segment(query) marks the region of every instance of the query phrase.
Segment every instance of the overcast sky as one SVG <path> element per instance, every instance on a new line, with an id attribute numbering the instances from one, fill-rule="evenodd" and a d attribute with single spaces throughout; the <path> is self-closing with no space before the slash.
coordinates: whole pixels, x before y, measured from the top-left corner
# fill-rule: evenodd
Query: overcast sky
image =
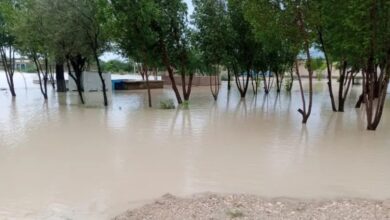
<path id="1" fill-rule="evenodd" d="M 184 0 L 185 3 L 187 3 L 189 16 L 191 13 L 192 15 L 192 13 L 194 9 L 192 4 L 192 0 Z"/>

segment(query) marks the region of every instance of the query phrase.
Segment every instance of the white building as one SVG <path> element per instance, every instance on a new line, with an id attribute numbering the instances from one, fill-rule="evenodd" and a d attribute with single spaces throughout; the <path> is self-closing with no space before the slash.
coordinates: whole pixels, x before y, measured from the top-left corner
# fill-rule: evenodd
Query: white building
<path id="1" fill-rule="evenodd" d="M 102 86 L 101 80 L 98 73 L 94 72 L 84 72 L 82 79 L 82 85 L 84 89 L 83 95 L 85 106 L 90 107 L 99 107 L 104 106 L 104 102 Z M 80 104 L 81 102 L 78 94 L 77 87 L 75 81 L 71 78 L 69 78 L 69 90 L 70 104 Z M 112 92 L 111 73 L 104 73 L 103 76 L 106 86 L 106 90 L 108 102 L 111 103 L 112 99 Z"/>

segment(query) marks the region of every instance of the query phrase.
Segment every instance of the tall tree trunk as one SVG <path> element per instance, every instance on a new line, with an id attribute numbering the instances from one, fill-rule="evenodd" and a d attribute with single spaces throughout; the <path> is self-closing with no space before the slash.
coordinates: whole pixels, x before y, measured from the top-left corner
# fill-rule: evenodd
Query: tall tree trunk
<path id="1" fill-rule="evenodd" d="M 376 130 L 379 124 L 383 114 L 383 111 L 387 94 L 388 87 L 390 76 L 390 48 L 387 53 L 387 62 L 386 69 L 382 71 L 381 72 L 381 80 L 379 83 L 379 87 L 378 100 L 375 113 L 374 119 L 371 125 L 368 126 L 369 130 Z"/>
<path id="2" fill-rule="evenodd" d="M 344 87 L 347 69 L 347 63 L 346 61 L 342 61 L 341 63 L 340 61 L 340 76 L 338 96 L 338 111 L 340 112 L 344 112 L 344 107 L 345 99 L 343 95 L 344 89 Z"/>
<path id="3" fill-rule="evenodd" d="M 65 78 L 64 73 L 64 66 L 63 62 L 57 62 L 55 67 L 56 71 L 56 76 L 57 92 L 65 92 L 67 91 Z"/>
<path id="4" fill-rule="evenodd" d="M 227 85 L 228 88 L 226 89 L 231 90 L 231 75 L 230 68 L 227 68 L 228 76 L 228 87 Z"/>
<path id="5" fill-rule="evenodd" d="M 13 97 L 16 97 L 16 95 L 14 83 L 15 62 L 15 53 L 12 47 L 10 47 L 8 48 L 9 52 L 9 56 L 8 59 L 5 50 L 5 49 L 2 45 L 2 47 L 0 47 L 0 57 L 1 57 L 4 68 L 5 73 L 10 92 Z"/>
<path id="6" fill-rule="evenodd" d="M 161 51 L 162 53 L 162 58 L 164 65 L 165 65 L 169 75 L 170 81 L 171 79 L 172 88 L 174 92 L 178 103 L 181 104 L 182 104 L 182 99 L 178 90 L 174 77 L 173 69 L 172 69 L 170 61 L 168 56 L 168 52 L 165 44 L 161 36 L 160 37 L 159 42 Z"/>
<path id="7" fill-rule="evenodd" d="M 43 81 L 41 74 L 45 74 L 36 54 L 34 54 L 33 57 L 33 61 L 36 67 L 41 92 L 45 100 L 49 99 L 48 98 L 47 93 L 47 84 L 46 86 L 47 80 L 45 80 L 45 76 L 43 76 Z M 45 61 L 46 63 L 46 58 Z"/>
<path id="8" fill-rule="evenodd" d="M 210 86 L 211 92 L 215 101 L 219 100 L 218 99 L 219 92 L 220 88 L 219 77 L 219 67 L 216 67 L 215 75 L 211 75 L 209 76 L 210 82 Z"/>
<path id="9" fill-rule="evenodd" d="M 303 108 L 302 109 L 298 109 L 298 112 L 302 114 L 303 119 L 303 123 L 306 123 L 307 120 L 306 115 L 307 115 L 306 110 L 306 101 L 305 97 L 304 92 L 302 81 L 300 74 L 298 63 L 298 61 L 296 61 L 296 72 L 299 84 L 301 96 Z"/>
<path id="10" fill-rule="evenodd" d="M 56 86 L 55 88 L 56 84 L 55 86 L 56 83 L 54 78 L 52 65 L 49 65 L 49 69 L 50 81 L 52 85 L 52 87 L 55 91 Z"/>
<path id="11" fill-rule="evenodd" d="M 270 81 L 267 82 L 267 78 L 264 71 L 262 72 L 264 87 L 264 91 L 266 95 L 268 95 L 270 90 L 269 84 L 270 86 Z"/>
<path id="12" fill-rule="evenodd" d="M 148 97 L 148 104 L 149 108 L 152 108 L 152 101 L 151 92 L 149 80 L 148 68 L 149 67 L 145 65 L 147 64 L 142 64 L 142 70 L 144 77 L 145 75 L 147 89 Z"/>
<path id="13" fill-rule="evenodd" d="M 45 65 L 45 69 L 43 77 L 44 85 L 43 84 L 45 95 L 46 93 L 46 100 L 47 98 L 47 88 L 49 72 L 47 71 L 49 71 L 49 67 L 47 55 L 45 55 L 45 60 L 44 58 Z"/>
<path id="14" fill-rule="evenodd" d="M 82 75 L 82 71 L 79 67 L 78 62 L 77 60 L 73 61 L 72 60 L 70 61 L 74 70 L 75 73 L 73 75 L 71 68 L 70 63 L 69 65 L 69 60 L 67 60 L 67 64 L 68 72 L 69 76 L 75 81 L 80 100 L 82 104 L 86 104 L 85 103 L 83 96 L 83 88 L 81 82 Z"/>
<path id="15" fill-rule="evenodd" d="M 94 50 L 94 55 L 95 61 L 97 65 L 98 72 L 102 85 L 102 90 L 103 96 L 104 106 L 108 106 L 107 90 L 106 85 L 105 79 L 104 79 L 102 70 L 99 58 L 97 53 L 97 49 Z"/>
<path id="16" fill-rule="evenodd" d="M 233 73 L 234 71 L 236 85 L 240 94 L 241 98 L 245 98 L 248 87 L 249 86 L 250 72 L 247 70 L 248 71 L 245 78 L 243 75 L 241 80 L 239 75 L 237 67 L 233 66 Z"/>
<path id="17" fill-rule="evenodd" d="M 193 82 L 194 75 L 192 72 L 189 77 L 189 80 L 186 93 L 184 96 L 185 101 L 189 101 L 190 95 L 191 95 Z"/>
<path id="18" fill-rule="evenodd" d="M 330 62 L 325 45 L 323 37 L 322 29 L 318 28 L 318 33 L 321 46 L 325 58 L 327 70 L 327 74 L 328 82 L 327 82 L 329 93 L 330 98 L 331 102 L 332 109 L 335 113 L 337 111 L 334 97 L 333 93 L 332 80 L 332 65 Z"/>
<path id="19" fill-rule="evenodd" d="M 368 55 L 367 67 L 366 80 L 368 91 L 366 95 L 366 104 L 367 126 L 367 130 L 375 130 L 376 128 L 373 122 L 374 108 L 375 90 L 374 92 L 377 75 L 376 74 L 375 56 L 376 40 L 376 34 L 377 24 L 376 26 L 377 18 L 377 1 L 375 0 L 370 1 L 372 4 L 370 10 L 370 20 L 367 22 L 370 22 L 371 35 L 370 44 Z"/>
<path id="20" fill-rule="evenodd" d="M 305 29 L 305 25 L 302 12 L 299 8 L 298 20 L 299 18 L 298 25 L 301 33 L 303 37 L 304 44 L 304 48 L 307 58 L 307 67 L 309 74 L 309 100 L 308 107 L 307 111 L 304 103 L 304 109 L 299 109 L 298 112 L 300 112 L 302 116 L 303 120 L 302 121 L 303 124 L 306 124 L 311 114 L 312 109 L 313 97 L 313 74 L 312 63 L 310 52 L 310 48 L 309 37 L 307 32 Z M 300 85 L 302 96 L 304 96 L 302 84 L 300 81 Z"/>
<path id="21" fill-rule="evenodd" d="M 290 77 L 291 79 L 289 83 L 289 88 L 291 92 L 292 89 L 294 80 L 293 71 L 293 67 L 292 65 L 290 73 Z"/>
<path id="22" fill-rule="evenodd" d="M 258 93 L 258 86 L 259 88 L 258 82 L 259 84 L 258 79 L 259 77 L 257 72 L 251 77 L 252 79 L 252 88 L 255 95 L 256 97 Z"/>
<path id="23" fill-rule="evenodd" d="M 275 73 L 276 77 L 277 89 L 277 93 L 280 93 L 281 89 L 280 80 L 281 82 L 279 75 L 279 74 L 276 70 Z"/>

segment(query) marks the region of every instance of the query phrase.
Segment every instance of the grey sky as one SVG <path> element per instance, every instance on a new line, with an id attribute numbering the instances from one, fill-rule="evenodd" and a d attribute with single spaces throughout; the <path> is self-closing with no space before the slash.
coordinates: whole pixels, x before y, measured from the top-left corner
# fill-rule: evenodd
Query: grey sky
<path id="1" fill-rule="evenodd" d="M 185 3 L 187 3 L 189 16 L 191 13 L 192 15 L 192 13 L 194 9 L 192 4 L 192 0 L 184 0 Z"/>

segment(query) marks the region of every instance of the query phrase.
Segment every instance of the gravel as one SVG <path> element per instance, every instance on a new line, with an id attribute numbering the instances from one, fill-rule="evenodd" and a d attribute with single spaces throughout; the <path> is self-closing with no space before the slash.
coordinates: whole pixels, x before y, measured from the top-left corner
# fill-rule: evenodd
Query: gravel
<path id="1" fill-rule="evenodd" d="M 203 219 L 207 220 L 228 219 L 264 219 L 271 220 L 288 219 L 298 220 L 312 219 L 323 220 L 351 219 L 356 220 L 360 219 L 364 220 L 377 219 L 390 219 L 390 200 L 382 201 L 359 199 L 318 200 L 304 200 L 284 198 L 276 198 L 270 199 L 252 195 L 238 195 L 232 194 L 228 195 L 214 194 L 208 193 L 206 194 L 200 194 L 185 198 L 181 198 L 168 194 L 157 200 L 153 204 L 149 204 L 137 209 L 128 211 L 114 218 L 114 220 L 135 220 L 164 219 L 168 220 Z"/>

